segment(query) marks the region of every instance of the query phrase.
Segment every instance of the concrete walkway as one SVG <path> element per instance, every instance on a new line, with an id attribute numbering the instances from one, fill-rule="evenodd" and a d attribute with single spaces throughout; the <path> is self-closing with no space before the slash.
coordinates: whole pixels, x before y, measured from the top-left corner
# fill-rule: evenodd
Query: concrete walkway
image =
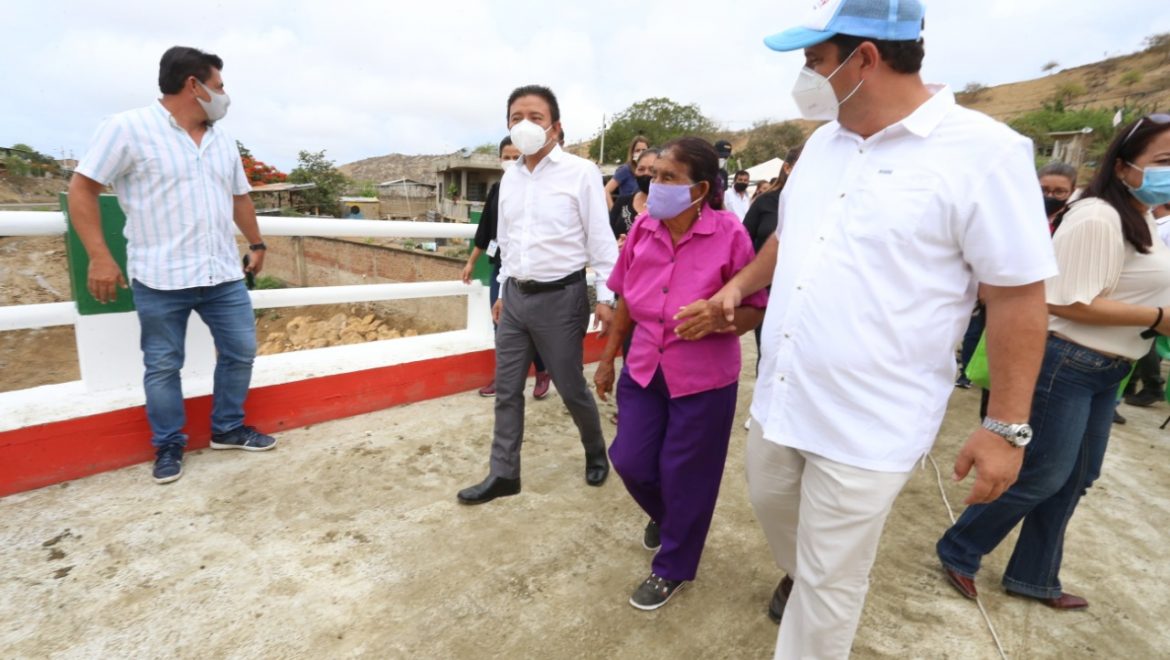
<path id="1" fill-rule="evenodd" d="M 493 403 L 469 393 L 285 433 L 277 451 L 259 455 L 205 451 L 189 455 L 184 478 L 169 486 L 155 486 L 146 464 L 0 500 L 0 658 L 765 658 L 771 655 L 777 629 L 764 614 L 778 577 L 746 496 L 743 474 L 744 419 L 753 383 L 748 367 L 740 391 L 740 410 L 718 508 L 699 577 L 662 610 L 645 614 L 628 606 L 627 597 L 648 571 L 651 555 L 639 545 L 644 518 L 614 475 L 601 490 L 584 486 L 582 453 L 570 419 L 557 397 L 529 402 L 523 494 L 478 507 L 459 507 L 454 492 L 485 475 Z M 1122 406 L 1131 423 L 1116 430 L 1102 479 L 1083 502 L 1069 530 L 1063 577 L 1066 587 L 1093 602 L 1087 613 L 1061 613 L 1002 594 L 997 582 L 1012 547 L 1008 543 L 989 558 L 978 583 L 1010 658 L 1170 657 L 1170 636 L 1161 625 L 1170 607 L 1169 585 L 1170 433 L 1156 429 L 1167 410 L 1165 404 L 1147 411 Z M 889 518 L 854 653 L 857 658 L 997 658 L 997 652 L 974 603 L 959 598 L 941 577 L 932 546 L 949 521 L 930 465 L 913 477 Z M 951 461 L 976 419 L 978 392 L 957 391 L 935 453 L 948 483 Z M 947 485 L 947 493 L 958 508 L 969 485 Z M 754 364 L 754 346 L 745 340 L 745 363 Z"/>

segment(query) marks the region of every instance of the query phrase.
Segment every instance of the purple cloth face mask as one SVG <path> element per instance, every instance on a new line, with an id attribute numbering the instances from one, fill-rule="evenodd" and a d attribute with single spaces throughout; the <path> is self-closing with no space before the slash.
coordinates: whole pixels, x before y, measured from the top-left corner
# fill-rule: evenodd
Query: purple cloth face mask
<path id="1" fill-rule="evenodd" d="M 696 184 L 664 184 L 651 182 L 647 200 L 647 209 L 649 216 L 662 222 L 676 217 L 701 200 L 691 200 L 690 189 Z"/>

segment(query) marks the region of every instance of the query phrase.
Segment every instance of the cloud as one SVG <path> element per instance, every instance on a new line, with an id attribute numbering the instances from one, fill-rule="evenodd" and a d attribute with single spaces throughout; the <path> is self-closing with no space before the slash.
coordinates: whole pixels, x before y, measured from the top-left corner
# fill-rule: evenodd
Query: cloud
<path id="1" fill-rule="evenodd" d="M 498 140 L 504 133 L 505 98 L 515 86 L 532 82 L 550 85 L 559 96 L 568 140 L 588 139 L 600 129 L 602 119 L 652 95 L 700 105 L 704 112 L 731 129 L 743 129 L 758 120 L 792 118 L 796 113 L 788 94 L 803 59 L 799 53 L 775 54 L 762 46 L 763 36 L 795 24 L 810 0 L 746 0 L 714 5 L 693 0 L 599 1 L 587 3 L 550 3 L 533 0 L 418 2 L 260 0 L 183 5 L 149 0 L 87 3 L 23 2 L 6 7 L 6 36 L 0 43 L 4 93 L 0 95 L 0 145 L 24 141 L 43 151 L 82 153 L 101 118 L 157 98 L 157 62 L 164 49 L 175 44 L 195 45 L 224 57 L 224 78 L 234 103 L 223 126 L 262 159 L 286 170 L 294 166 L 298 150 L 322 150 L 339 163 L 392 152 L 439 153 Z M 1124 13 L 1099 3 L 1073 8 L 1056 0 L 992 0 L 982 3 L 929 3 L 925 78 L 961 87 L 971 81 L 994 84 L 1039 76 L 1042 65 L 1052 59 L 1067 67 L 1138 49 L 1145 35 L 1170 31 L 1170 17 L 1159 0 L 1134 0 Z"/>

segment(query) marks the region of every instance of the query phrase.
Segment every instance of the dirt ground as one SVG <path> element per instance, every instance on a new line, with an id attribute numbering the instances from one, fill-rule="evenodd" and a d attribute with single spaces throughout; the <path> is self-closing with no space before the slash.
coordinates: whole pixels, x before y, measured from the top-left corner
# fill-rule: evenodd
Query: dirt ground
<path id="1" fill-rule="evenodd" d="M 468 393 L 283 433 L 277 451 L 261 454 L 203 451 L 189 455 L 183 479 L 165 487 L 152 484 L 145 464 L 0 500 L 0 656 L 7 658 L 759 658 L 770 657 L 776 631 L 764 612 L 778 576 L 748 502 L 743 476 L 744 419 L 753 384 L 749 368 L 741 384 L 740 407 L 721 495 L 698 579 L 659 612 L 639 613 L 625 601 L 647 572 L 651 556 L 639 545 L 644 518 L 614 475 L 600 490 L 583 484 L 583 457 L 570 419 L 558 397 L 528 402 L 523 493 L 476 508 L 456 505 L 454 493 L 485 475 L 493 402 Z M 1165 559 L 1170 540 L 1170 432 L 1156 429 L 1168 411 L 1164 404 L 1150 409 L 1122 408 L 1130 424 L 1116 428 L 1102 478 L 1083 501 L 1068 531 L 1063 582 L 1093 603 L 1088 611 L 1068 614 L 1004 595 L 998 584 L 1013 538 L 989 557 L 977 583 L 1009 658 L 1170 657 L 1170 636 L 1161 625 L 1170 607 L 1170 564 Z M 888 519 L 853 657 L 994 659 L 999 656 L 975 605 L 961 598 L 943 581 L 932 546 L 949 522 L 931 467 L 914 474 Z M 963 438 L 975 423 L 978 393 L 957 390 L 935 452 L 945 476 Z M 957 504 L 968 489 L 947 482 L 946 493 Z"/>

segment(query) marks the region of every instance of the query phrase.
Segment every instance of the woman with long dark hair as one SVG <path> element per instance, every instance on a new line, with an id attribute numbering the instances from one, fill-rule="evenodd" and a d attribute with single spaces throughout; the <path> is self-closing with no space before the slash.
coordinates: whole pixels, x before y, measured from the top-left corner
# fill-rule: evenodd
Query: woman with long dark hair
<path id="1" fill-rule="evenodd" d="M 937 543 L 937 551 L 948 579 L 965 597 L 976 598 L 974 577 L 984 556 L 993 550 L 1023 520 L 1020 534 L 1002 581 L 1009 594 L 1030 597 L 1056 609 L 1084 609 L 1088 601 L 1064 591 L 1059 576 L 1066 527 L 1082 495 L 1099 476 L 1109 437 L 1118 387 L 1134 361 L 1146 354 L 1155 334 L 1170 334 L 1170 250 L 1157 237 L 1149 207 L 1170 201 L 1170 114 L 1147 115 L 1122 129 L 1101 160 L 1101 167 L 1080 200 L 1070 206 L 1053 238 L 1060 273 L 1046 282 L 1050 334 L 1029 417 L 1034 435 L 1025 448 L 1023 465 L 1015 484 L 992 503 L 970 506 Z"/>
<path id="2" fill-rule="evenodd" d="M 627 154 L 627 161 L 618 167 L 611 179 L 606 183 L 605 190 L 609 207 L 613 207 L 615 196 L 634 195 L 638 190 L 635 172 L 637 162 L 643 152 L 649 148 L 650 143 L 648 139 L 638 134 L 631 142 Z"/>
<path id="3" fill-rule="evenodd" d="M 718 158 L 712 146 L 699 138 L 683 138 L 666 143 L 654 165 L 646 211 L 633 224 L 607 285 L 620 297 L 608 340 L 594 377 L 598 393 L 604 401 L 615 382 L 614 356 L 633 324 L 633 339 L 616 389 L 621 418 L 610 452 L 613 467 L 650 520 L 643 533 L 643 546 L 656 552 L 649 575 L 635 590 L 629 603 L 642 610 L 658 609 L 685 583 L 695 577 L 720 486 L 735 410 L 741 357 L 737 333 L 710 332 L 724 324 L 721 308 L 706 302 L 755 256 L 749 239 L 737 216 L 721 209 L 723 189 L 718 180 Z M 767 295 L 762 291 L 745 299 L 737 310 L 735 328 L 739 335 L 753 328 L 762 320 Z"/>

